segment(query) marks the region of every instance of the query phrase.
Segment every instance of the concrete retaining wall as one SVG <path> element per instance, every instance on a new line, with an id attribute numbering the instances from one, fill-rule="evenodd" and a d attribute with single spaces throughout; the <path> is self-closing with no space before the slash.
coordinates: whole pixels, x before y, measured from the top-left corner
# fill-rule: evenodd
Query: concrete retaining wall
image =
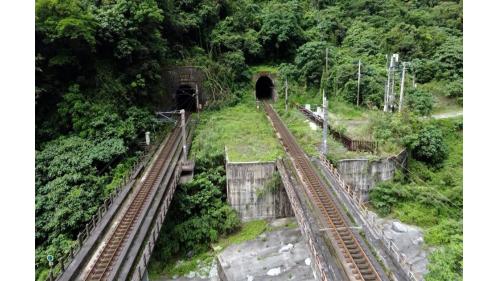
<path id="1" fill-rule="evenodd" d="M 356 192 L 360 192 L 363 200 L 367 200 L 369 190 L 379 182 L 389 180 L 393 178 L 396 170 L 402 166 L 406 166 L 407 151 L 403 150 L 397 155 L 387 158 L 377 160 L 361 159 L 346 159 L 338 161 L 336 165 L 338 171 L 347 184 L 351 186 Z"/>
<path id="2" fill-rule="evenodd" d="M 230 162 L 226 161 L 227 197 L 228 202 L 238 213 L 243 221 L 258 219 L 278 218 L 282 217 L 293 216 L 293 213 L 284 188 L 280 183 L 278 190 L 274 192 L 265 188 L 265 184 L 272 179 L 273 174 L 276 170 L 276 162 Z"/>

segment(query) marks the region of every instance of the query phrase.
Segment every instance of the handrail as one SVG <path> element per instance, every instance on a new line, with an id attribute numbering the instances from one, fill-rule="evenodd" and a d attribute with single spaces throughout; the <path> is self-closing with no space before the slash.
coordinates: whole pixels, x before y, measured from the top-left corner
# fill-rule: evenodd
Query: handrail
<path id="1" fill-rule="evenodd" d="M 353 206 L 357 208 L 360 215 L 364 220 L 376 238 L 379 239 L 386 248 L 388 253 L 392 255 L 406 275 L 410 281 L 418 281 L 412 269 L 412 265 L 408 261 L 406 255 L 402 254 L 395 243 L 385 237 L 376 225 L 374 216 L 368 216 L 368 209 L 361 199 L 361 193 L 353 190 L 342 178 L 340 174 L 331 162 L 322 155 L 319 158 L 322 163 L 333 176 L 340 186 L 340 190 L 345 194 Z"/>
<path id="2" fill-rule="evenodd" d="M 76 243 L 70 247 L 68 253 L 63 255 L 61 258 L 56 260 L 49 272 L 48 277 L 44 280 L 49 281 L 53 281 L 58 279 L 64 272 L 67 266 L 71 263 L 73 259 L 79 252 L 84 243 L 91 235 L 102 218 L 114 202 L 116 198 L 120 195 L 127 183 L 134 179 L 139 173 L 150 159 L 152 155 L 163 139 L 156 135 L 152 139 L 152 143 L 145 151 L 141 151 L 138 159 L 134 163 L 132 169 L 128 170 L 122 178 L 117 188 L 111 192 L 110 196 L 98 207 L 97 214 L 93 215 L 90 221 L 86 224 L 84 229 L 78 233 Z"/>
<path id="3" fill-rule="evenodd" d="M 328 123 L 328 129 L 330 133 L 333 137 L 341 142 L 348 150 L 353 151 L 368 151 L 373 153 L 378 149 L 378 144 L 376 141 L 362 140 L 357 140 L 350 137 L 340 132 L 335 129 Z M 323 125 L 323 119 L 312 112 L 312 111 L 297 103 L 293 104 L 305 115 L 319 126 L 322 127 Z"/>

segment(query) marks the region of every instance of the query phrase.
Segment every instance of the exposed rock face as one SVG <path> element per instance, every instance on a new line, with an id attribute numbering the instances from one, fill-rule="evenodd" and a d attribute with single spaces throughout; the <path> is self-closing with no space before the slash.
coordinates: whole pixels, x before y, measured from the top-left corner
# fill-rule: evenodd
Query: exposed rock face
<path id="1" fill-rule="evenodd" d="M 257 239 L 228 247 L 218 256 L 219 266 L 219 275 L 222 280 L 232 281 L 261 280 L 268 280 L 281 281 L 290 280 L 313 281 L 314 279 L 308 249 L 299 229 L 297 228 L 291 229 L 286 228 L 266 233 Z"/>
<path id="2" fill-rule="evenodd" d="M 423 280 L 423 276 L 427 273 L 427 266 L 428 262 L 427 255 L 429 254 L 429 250 L 424 247 L 423 232 L 418 227 L 405 224 L 397 220 L 381 219 L 374 212 L 369 212 L 370 218 L 372 215 L 375 219 L 375 223 L 378 229 L 381 230 L 383 236 L 394 243 L 400 252 L 406 256 L 413 272 L 419 280 Z"/>

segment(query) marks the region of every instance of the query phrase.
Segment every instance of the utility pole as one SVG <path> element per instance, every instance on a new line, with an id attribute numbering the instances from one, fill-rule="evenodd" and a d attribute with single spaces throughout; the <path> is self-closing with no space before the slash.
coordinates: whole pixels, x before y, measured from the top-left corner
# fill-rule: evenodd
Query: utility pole
<path id="1" fill-rule="evenodd" d="M 328 121 L 327 123 L 328 115 L 328 104 L 327 97 L 326 99 L 324 88 L 323 90 L 323 148 L 323 154 L 326 158 L 327 152 L 327 145 L 328 125 Z"/>
<path id="2" fill-rule="evenodd" d="M 392 69 L 392 73 L 391 84 L 392 82 L 391 89 L 389 99 L 389 109 L 392 113 L 393 109 L 394 103 L 394 95 L 395 77 L 395 70 L 393 65 Z"/>
<path id="3" fill-rule="evenodd" d="M 200 108 L 199 107 L 199 96 L 198 85 L 196 84 L 195 92 L 196 98 L 195 96 L 196 100 L 196 112 L 198 113 Z"/>
<path id="4" fill-rule="evenodd" d="M 327 75 L 328 78 L 328 48 L 326 48 L 325 64 L 325 71 Z"/>
<path id="5" fill-rule="evenodd" d="M 394 70 L 395 66 L 399 59 L 399 54 L 392 54 L 389 65 L 388 66 L 388 76 L 386 92 L 386 97 L 384 105 L 384 112 L 386 112 L 393 108 L 394 92 L 395 76 L 395 72 Z M 392 75 L 392 80 L 391 77 L 391 73 Z"/>
<path id="6" fill-rule="evenodd" d="M 360 90 L 360 84 L 361 72 L 360 74 L 361 66 L 361 62 L 362 61 L 358 60 L 358 77 L 357 98 L 357 105 L 359 108 Z"/>
<path id="7" fill-rule="evenodd" d="M 384 112 L 387 112 L 388 106 L 389 84 L 390 86 L 390 68 L 391 62 L 390 64 L 388 55 L 386 55 L 387 63 L 387 75 L 388 73 L 386 88 L 385 86 L 384 103 Z M 390 59 L 392 63 L 392 56 Z"/>
<path id="8" fill-rule="evenodd" d="M 285 108 L 287 112 L 288 110 L 288 84 L 287 79 L 286 77 L 285 84 Z"/>
<path id="9" fill-rule="evenodd" d="M 187 161 L 187 151 L 186 140 L 185 121 L 185 110 L 183 109 L 180 110 L 181 118 L 182 137 L 182 148 L 183 150 L 182 161 L 185 162 Z"/>
<path id="10" fill-rule="evenodd" d="M 401 82 L 400 89 L 400 95 L 399 106 L 398 111 L 401 112 L 403 104 L 404 86 L 405 80 L 406 64 L 408 63 L 404 62 L 403 61 L 403 66 Z"/>

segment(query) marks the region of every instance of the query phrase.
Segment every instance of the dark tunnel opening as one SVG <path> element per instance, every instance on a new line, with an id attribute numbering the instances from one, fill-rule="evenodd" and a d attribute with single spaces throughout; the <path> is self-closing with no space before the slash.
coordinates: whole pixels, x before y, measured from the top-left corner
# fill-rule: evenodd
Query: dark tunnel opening
<path id="1" fill-rule="evenodd" d="M 196 92 L 191 86 L 187 85 L 180 85 L 176 92 L 176 109 L 178 110 L 183 109 L 187 111 L 194 112 L 196 111 L 196 98 L 195 96 Z"/>
<path id="2" fill-rule="evenodd" d="M 269 77 L 265 76 L 262 76 L 257 80 L 256 85 L 256 98 L 259 100 L 263 100 L 272 99 L 273 97 L 273 90 L 274 86 L 272 81 Z"/>

